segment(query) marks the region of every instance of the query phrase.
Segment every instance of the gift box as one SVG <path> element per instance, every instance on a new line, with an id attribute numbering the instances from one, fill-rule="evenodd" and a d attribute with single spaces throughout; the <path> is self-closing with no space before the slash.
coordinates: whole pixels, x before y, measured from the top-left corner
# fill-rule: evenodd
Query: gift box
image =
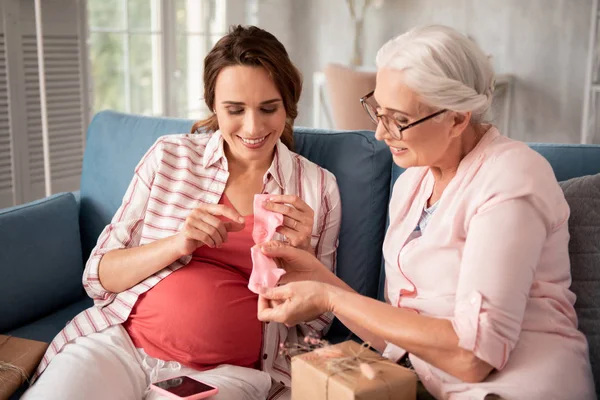
<path id="1" fill-rule="evenodd" d="M 15 337 L 0 335 L 0 399 L 7 399 L 20 387 L 24 380 L 30 378 L 34 372 L 42 358 L 48 346 L 47 343 Z"/>
<path id="2" fill-rule="evenodd" d="M 400 366 L 381 356 L 364 345 L 352 341 L 348 341 L 335 345 L 321 348 L 308 353 L 294 356 L 291 361 L 292 369 L 292 400 L 416 400 L 417 377 L 414 371 Z"/>

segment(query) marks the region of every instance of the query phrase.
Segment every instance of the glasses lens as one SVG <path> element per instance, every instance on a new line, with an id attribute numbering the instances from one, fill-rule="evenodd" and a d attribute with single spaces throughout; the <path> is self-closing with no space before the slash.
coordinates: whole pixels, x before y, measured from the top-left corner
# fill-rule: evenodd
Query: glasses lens
<path id="1" fill-rule="evenodd" d="M 371 104 L 364 100 L 363 105 L 363 106 L 369 117 L 372 121 L 373 123 L 378 124 L 377 112 L 375 106 Z"/>
<path id="2" fill-rule="evenodd" d="M 400 131 L 398 124 L 394 121 L 389 116 L 385 115 L 383 115 L 381 119 L 386 130 L 394 137 L 399 140 L 402 138 L 402 134 Z"/>

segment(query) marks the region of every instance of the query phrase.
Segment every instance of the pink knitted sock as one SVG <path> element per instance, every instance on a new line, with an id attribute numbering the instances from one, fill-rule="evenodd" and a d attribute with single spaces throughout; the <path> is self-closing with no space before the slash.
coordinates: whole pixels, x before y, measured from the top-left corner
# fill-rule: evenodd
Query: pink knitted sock
<path id="1" fill-rule="evenodd" d="M 281 276 L 285 274 L 285 270 L 278 268 L 274 260 L 264 255 L 258 247 L 254 246 L 251 250 L 251 254 L 253 263 L 253 269 L 249 281 L 248 288 L 256 294 L 259 287 L 275 287 Z M 258 244 L 272 240 L 277 228 L 283 224 L 283 215 L 264 209 L 263 204 L 271 195 L 266 194 L 255 195 L 254 202 L 254 225 L 252 235 L 254 242 Z"/>

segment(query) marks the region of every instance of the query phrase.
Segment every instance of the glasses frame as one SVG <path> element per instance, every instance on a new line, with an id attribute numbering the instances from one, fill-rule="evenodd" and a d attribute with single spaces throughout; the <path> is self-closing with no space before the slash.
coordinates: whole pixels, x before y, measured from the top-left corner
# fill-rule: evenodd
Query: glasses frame
<path id="1" fill-rule="evenodd" d="M 363 107 L 371 120 L 377 125 L 378 125 L 380 121 L 383 123 L 385 129 L 393 136 L 402 139 L 402 132 L 437 116 L 449 110 L 446 109 L 442 109 L 420 119 L 407 125 L 401 125 L 391 117 L 387 115 L 375 112 L 375 120 L 369 111 L 370 105 L 366 101 L 373 96 L 374 90 L 360 98 L 360 102 Z M 384 119 L 384 118 L 393 123 L 397 127 L 399 135 L 397 135 L 390 131 L 387 124 Z"/>

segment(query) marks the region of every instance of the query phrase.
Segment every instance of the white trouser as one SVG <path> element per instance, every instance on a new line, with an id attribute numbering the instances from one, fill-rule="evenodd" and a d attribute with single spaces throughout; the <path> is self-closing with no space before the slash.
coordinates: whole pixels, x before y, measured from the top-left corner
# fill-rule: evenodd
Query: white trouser
<path id="1" fill-rule="evenodd" d="M 202 372 L 182 366 L 174 362 L 164 362 L 148 356 L 140 349 L 136 349 L 124 328 L 119 324 L 103 331 L 79 338 L 64 347 L 60 353 L 56 355 L 38 380 L 23 396 L 22 400 L 121 400 L 156 400 L 166 398 L 155 392 L 148 390 L 150 383 L 182 375 L 187 375 L 219 388 L 219 393 L 210 400 L 265 400 L 271 387 L 271 377 L 266 373 L 258 370 L 228 365 L 221 366 L 215 369 Z"/>

